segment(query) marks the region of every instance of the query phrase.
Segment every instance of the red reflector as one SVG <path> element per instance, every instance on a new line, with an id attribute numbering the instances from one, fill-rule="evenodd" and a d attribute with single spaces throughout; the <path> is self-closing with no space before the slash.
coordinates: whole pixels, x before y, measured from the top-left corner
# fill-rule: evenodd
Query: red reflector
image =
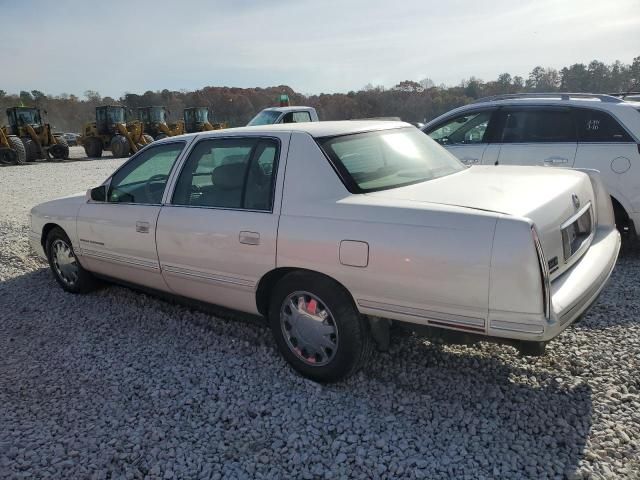
<path id="1" fill-rule="evenodd" d="M 307 312 L 313 315 L 317 314 L 316 313 L 317 307 L 317 302 L 315 299 L 311 299 L 308 304 L 307 307 Z"/>

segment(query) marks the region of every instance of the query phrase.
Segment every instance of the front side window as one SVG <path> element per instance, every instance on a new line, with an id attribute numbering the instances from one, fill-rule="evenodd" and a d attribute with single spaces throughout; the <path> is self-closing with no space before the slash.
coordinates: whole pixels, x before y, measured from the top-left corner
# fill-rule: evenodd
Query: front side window
<path id="1" fill-rule="evenodd" d="M 461 162 L 422 132 L 412 127 L 325 138 L 317 140 L 321 147 L 332 161 L 349 190 L 354 193 L 360 193 L 388 189 L 430 180 L 457 172 L 466 168 Z"/>
<path id="2" fill-rule="evenodd" d="M 603 111 L 587 109 L 576 109 L 575 111 L 578 130 L 578 138 L 580 142 L 633 142 L 633 140 L 620 124 L 610 115 Z"/>
<path id="3" fill-rule="evenodd" d="M 162 199 L 168 178 L 173 165 L 184 147 L 184 141 L 157 146 L 152 146 L 135 156 L 115 173 L 111 180 L 107 196 L 107 201 L 113 203 L 160 204 Z"/>
<path id="4" fill-rule="evenodd" d="M 499 137 L 500 143 L 538 143 L 561 142 L 577 142 L 576 130 L 572 115 L 569 109 L 526 109 L 518 110 L 502 110 L 500 122 L 502 127 Z"/>
<path id="5" fill-rule="evenodd" d="M 277 142 L 271 139 L 249 138 L 208 139 L 199 142 L 192 151 L 178 179 L 172 202 L 174 205 L 257 210 L 266 211 L 271 210 L 274 190 L 274 183 L 278 150 Z"/>
<path id="6" fill-rule="evenodd" d="M 464 115 L 460 115 L 441 124 L 435 129 L 426 133 L 433 139 L 442 145 L 469 144 L 475 144 L 487 142 L 485 138 L 491 116 L 493 111 L 482 111 L 480 112 L 470 112 Z"/>

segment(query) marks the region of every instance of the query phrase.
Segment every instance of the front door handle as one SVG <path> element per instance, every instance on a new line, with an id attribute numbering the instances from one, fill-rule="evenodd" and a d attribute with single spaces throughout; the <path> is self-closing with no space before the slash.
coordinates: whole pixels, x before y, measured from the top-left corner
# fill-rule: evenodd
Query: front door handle
<path id="1" fill-rule="evenodd" d="M 568 163 L 568 158 L 564 157 L 556 156 L 552 156 L 545 159 L 543 163 L 560 164 Z"/>
<path id="2" fill-rule="evenodd" d="M 239 242 L 243 244 L 252 245 L 259 245 L 260 241 L 260 235 L 258 232 L 242 231 L 239 234 Z"/>
<path id="3" fill-rule="evenodd" d="M 149 233 L 149 222 L 141 221 L 137 221 L 136 224 L 136 232 L 141 233 Z"/>

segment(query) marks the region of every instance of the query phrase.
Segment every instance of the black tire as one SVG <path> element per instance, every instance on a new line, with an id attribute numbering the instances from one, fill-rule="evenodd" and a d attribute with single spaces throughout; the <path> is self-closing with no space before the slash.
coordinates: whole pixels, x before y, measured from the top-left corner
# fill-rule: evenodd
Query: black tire
<path id="1" fill-rule="evenodd" d="M 350 295 L 343 287 L 331 279 L 322 275 L 299 271 L 288 274 L 279 281 L 272 292 L 269 308 L 269 322 L 277 344 L 282 355 L 293 368 L 306 377 L 319 382 L 332 382 L 344 379 L 356 372 L 365 363 L 373 348 L 373 342 L 366 319 L 358 312 Z M 311 294 L 319 300 L 316 305 L 323 305 L 331 320 L 330 324 L 336 329 L 337 345 L 327 357 L 333 355 L 325 364 L 314 365 L 300 358 L 310 355 L 288 344 L 292 339 L 287 340 L 284 333 L 287 328 L 287 322 L 281 322 L 281 311 L 286 311 L 289 297 L 299 292 Z M 315 363 L 316 359 L 312 355 L 307 358 Z"/>
<path id="2" fill-rule="evenodd" d="M 62 155 L 59 155 L 54 158 L 63 159 L 68 159 L 69 157 L 69 146 L 67 140 L 63 137 L 57 137 L 56 141 L 58 145 L 62 146 Z"/>
<path id="3" fill-rule="evenodd" d="M 156 135 L 155 140 L 160 140 L 168 137 L 169 136 L 164 133 L 158 133 L 160 134 Z"/>
<path id="4" fill-rule="evenodd" d="M 98 138 L 94 137 L 87 137 L 83 142 L 84 147 L 87 158 L 100 158 L 102 155 L 103 149 L 102 145 L 102 141 Z"/>
<path id="5" fill-rule="evenodd" d="M 85 293 L 94 289 L 98 285 L 93 275 L 82 267 L 75 256 L 71 242 L 65 232 L 60 227 L 54 227 L 48 234 L 45 243 L 45 250 L 50 267 L 54 277 L 60 286 L 66 291 L 72 293 Z M 65 278 L 62 268 L 57 265 L 56 255 L 54 251 L 59 244 L 67 247 L 70 254 L 69 258 L 75 262 L 75 268 L 76 274 L 74 279 Z"/>
<path id="6" fill-rule="evenodd" d="M 143 136 L 146 142 L 146 144 L 149 144 L 154 142 L 154 138 L 151 135 L 145 134 Z"/>
<path id="7" fill-rule="evenodd" d="M 128 141 L 124 136 L 120 135 L 115 135 L 111 140 L 110 145 L 112 154 L 114 158 L 120 158 L 129 156 L 130 147 Z"/>
<path id="8" fill-rule="evenodd" d="M 27 154 L 26 149 L 24 144 L 20 138 L 16 137 L 9 136 L 8 141 L 12 149 L 16 152 L 17 156 L 16 160 L 17 164 L 25 164 L 27 161 Z"/>
<path id="9" fill-rule="evenodd" d="M 23 144 L 26 154 L 26 162 L 34 162 L 40 157 L 37 146 L 34 141 L 30 138 L 26 137 L 21 137 L 20 139 Z"/>

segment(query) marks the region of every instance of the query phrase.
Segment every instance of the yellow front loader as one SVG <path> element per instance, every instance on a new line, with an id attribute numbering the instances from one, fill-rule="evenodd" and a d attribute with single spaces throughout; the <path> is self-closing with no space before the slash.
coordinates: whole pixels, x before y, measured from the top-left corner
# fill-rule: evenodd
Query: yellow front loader
<path id="1" fill-rule="evenodd" d="M 209 111 L 208 107 L 191 107 L 184 109 L 184 127 L 185 133 L 194 133 L 227 128 L 227 123 L 210 123 L 208 117 Z"/>
<path id="2" fill-rule="evenodd" d="M 0 162 L 22 164 L 39 159 L 67 159 L 69 155 L 69 148 L 65 139 L 54 137 L 49 124 L 43 122 L 40 110 L 32 107 L 10 107 L 6 112 L 9 123 L 1 128 L 0 141 Z"/>
<path id="3" fill-rule="evenodd" d="M 138 121 L 125 122 L 125 107 L 107 105 L 96 107 L 96 120 L 86 124 L 79 141 L 84 147 L 87 156 L 91 158 L 98 158 L 102 156 L 103 151 L 111 151 L 114 157 L 126 157 L 153 141 L 152 137 L 144 132 L 143 124 Z"/>
<path id="4" fill-rule="evenodd" d="M 168 137 L 179 135 L 185 133 L 183 120 L 175 123 L 168 123 L 167 118 L 169 111 L 163 106 L 148 106 L 146 107 L 141 107 L 137 109 L 137 118 L 143 125 L 145 134 L 150 135 L 153 139 L 158 140 Z"/>

